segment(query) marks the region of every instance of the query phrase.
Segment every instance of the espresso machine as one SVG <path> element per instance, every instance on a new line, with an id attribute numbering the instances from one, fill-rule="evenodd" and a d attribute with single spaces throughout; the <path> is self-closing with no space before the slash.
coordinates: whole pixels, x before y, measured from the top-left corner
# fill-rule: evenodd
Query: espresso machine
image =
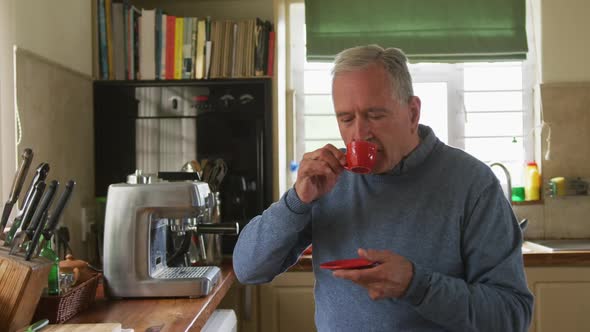
<path id="1" fill-rule="evenodd" d="M 107 294 L 112 298 L 133 297 L 198 297 L 208 295 L 218 282 L 220 277 L 220 269 L 216 266 L 183 266 L 171 265 L 170 244 L 170 236 L 192 233 L 198 236 L 204 234 L 231 234 L 235 235 L 239 232 L 238 223 L 210 223 L 215 207 L 215 199 L 206 182 L 192 181 L 167 182 L 137 174 L 128 178 L 128 183 L 113 184 L 109 186 L 105 214 L 103 267 Z"/>

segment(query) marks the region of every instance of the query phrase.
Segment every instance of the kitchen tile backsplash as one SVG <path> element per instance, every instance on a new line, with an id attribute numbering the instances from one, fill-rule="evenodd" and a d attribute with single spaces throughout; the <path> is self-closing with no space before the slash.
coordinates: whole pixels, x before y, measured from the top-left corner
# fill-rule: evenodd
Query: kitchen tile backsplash
<path id="1" fill-rule="evenodd" d="M 543 118 L 547 125 L 543 130 L 541 139 L 542 157 L 546 154 L 548 147 L 550 147 L 550 160 L 540 159 L 544 186 L 553 177 L 562 176 L 568 178 L 590 178 L 590 82 L 588 83 L 558 83 L 542 84 L 540 88 Z M 590 238 L 590 196 L 570 196 L 559 198 L 551 198 L 544 194 L 544 204 L 540 205 L 514 206 L 514 211 L 519 219 L 529 218 L 529 225 L 525 235 L 526 239 L 560 238 Z M 549 146 L 546 140 L 550 128 L 551 137 Z"/>

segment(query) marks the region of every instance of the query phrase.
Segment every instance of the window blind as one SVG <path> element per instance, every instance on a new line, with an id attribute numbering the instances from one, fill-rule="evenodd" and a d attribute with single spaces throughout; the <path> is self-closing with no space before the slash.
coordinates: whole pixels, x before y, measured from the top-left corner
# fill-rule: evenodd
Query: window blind
<path id="1" fill-rule="evenodd" d="M 305 0 L 306 30 L 307 36 L 307 61 L 331 61 L 337 53 L 346 48 L 362 45 L 377 44 L 383 47 L 399 47 L 408 55 L 410 62 L 462 62 L 484 60 L 514 60 L 526 58 L 527 44 L 525 22 L 526 12 L 524 0 L 366 0 Z"/>

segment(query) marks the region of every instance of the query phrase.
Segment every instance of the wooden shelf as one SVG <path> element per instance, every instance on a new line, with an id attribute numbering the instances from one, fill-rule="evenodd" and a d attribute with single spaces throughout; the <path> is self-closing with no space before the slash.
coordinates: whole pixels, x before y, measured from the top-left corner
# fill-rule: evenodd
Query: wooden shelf
<path id="1" fill-rule="evenodd" d="M 520 206 L 537 205 L 542 205 L 544 204 L 544 200 L 542 198 L 541 200 L 529 201 L 513 201 L 511 202 L 513 206 Z"/>

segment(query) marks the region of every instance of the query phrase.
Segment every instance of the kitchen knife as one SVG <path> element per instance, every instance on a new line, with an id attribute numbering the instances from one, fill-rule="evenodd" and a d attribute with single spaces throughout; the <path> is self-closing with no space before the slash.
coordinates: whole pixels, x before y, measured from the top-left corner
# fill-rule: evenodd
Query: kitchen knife
<path id="1" fill-rule="evenodd" d="M 14 254 L 20 250 L 23 246 L 26 241 L 31 241 L 39 224 L 44 220 L 43 217 L 46 214 L 55 194 L 58 184 L 57 180 L 52 180 L 49 185 L 45 191 L 37 208 L 29 224 L 24 231 L 24 236 L 20 236 L 19 241 L 14 243 L 11 249 L 10 254 Z"/>
<path id="2" fill-rule="evenodd" d="M 22 209 L 18 212 L 8 233 L 6 236 L 6 241 L 11 242 L 19 228 L 20 227 L 24 212 L 30 200 L 33 193 L 35 187 L 38 182 L 46 180 L 49 170 L 49 164 L 45 163 L 41 163 L 36 169 L 36 173 L 28 189 L 23 202 Z"/>
<path id="3" fill-rule="evenodd" d="M 13 207 L 13 206 L 18 200 L 27 173 L 33 158 L 33 153 L 31 149 L 27 148 L 23 152 L 21 156 L 22 160 L 21 164 L 17 172 L 12 185 L 8 200 L 5 204 L 0 221 L 0 233 L 3 233 Z"/>
<path id="4" fill-rule="evenodd" d="M 20 237 L 24 236 L 24 231 L 28 224 L 34 213 L 38 203 L 46 186 L 45 182 L 41 181 L 36 184 L 30 199 L 28 203 L 25 205 L 21 223 L 22 223 L 21 230 L 12 237 L 10 233 L 5 242 L 4 245 L 6 247 L 12 246 Z"/>
<path id="5" fill-rule="evenodd" d="M 41 232 L 43 236 L 41 243 L 36 247 L 34 257 L 38 256 L 43 247 L 46 245 L 46 242 L 50 241 L 54 233 L 64 209 L 69 201 L 70 198 L 76 183 L 72 180 L 68 181 L 62 194 L 56 204 L 57 204 L 50 214 L 43 231 Z M 32 246 L 34 248 L 34 242 Z M 35 241 L 35 238 L 32 239 Z"/>

